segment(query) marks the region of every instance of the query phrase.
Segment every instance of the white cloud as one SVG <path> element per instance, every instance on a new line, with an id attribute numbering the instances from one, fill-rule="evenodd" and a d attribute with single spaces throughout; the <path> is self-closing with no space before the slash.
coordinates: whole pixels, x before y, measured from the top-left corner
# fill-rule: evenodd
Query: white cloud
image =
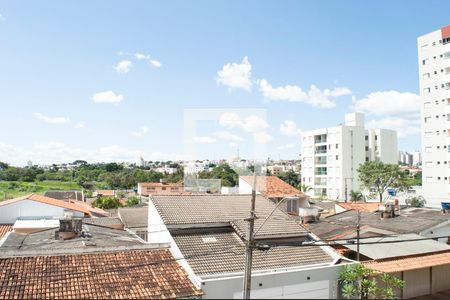
<path id="1" fill-rule="evenodd" d="M 1 13 L 0 16 L 0 21 L 6 21 L 6 19 Z"/>
<path id="2" fill-rule="evenodd" d="M 392 90 L 391 91 L 377 92 L 371 93 L 365 98 L 354 101 L 353 106 L 354 110 L 357 111 L 363 112 L 369 115 L 383 116 L 392 115 L 390 116 L 401 114 L 401 115 L 412 114 L 416 114 L 420 113 L 420 105 L 421 103 L 419 95 L 407 92 L 404 93 Z"/>
<path id="3" fill-rule="evenodd" d="M 281 134 L 288 136 L 299 136 L 301 132 L 301 131 L 297 126 L 295 122 L 289 120 L 285 120 L 281 125 L 280 123 L 280 130 Z"/>
<path id="4" fill-rule="evenodd" d="M 277 101 L 300 102 L 306 103 L 315 107 L 324 108 L 332 108 L 336 106 L 336 103 L 331 98 L 339 97 L 351 94 L 351 90 L 345 87 L 337 87 L 332 90 L 329 89 L 321 90 L 314 85 L 311 85 L 308 92 L 303 91 L 301 87 L 294 85 L 288 85 L 277 87 L 273 87 L 267 80 L 263 79 L 258 81 L 260 91 L 262 92 L 264 98 L 269 101 Z"/>
<path id="5" fill-rule="evenodd" d="M 216 139 L 215 139 L 211 137 L 205 136 L 201 136 L 203 137 L 196 137 L 194 138 L 194 142 L 201 144 L 211 144 L 216 142 Z"/>
<path id="6" fill-rule="evenodd" d="M 70 119 L 63 117 L 49 117 L 42 114 L 38 112 L 35 112 L 34 115 L 40 120 L 46 123 L 51 124 L 65 124 L 70 123 Z"/>
<path id="7" fill-rule="evenodd" d="M 253 134 L 256 143 L 258 143 L 263 144 L 271 142 L 273 139 L 273 137 L 269 134 L 266 132 L 257 132 Z"/>
<path id="8" fill-rule="evenodd" d="M 146 60 L 153 66 L 157 68 L 158 68 L 162 67 L 162 63 L 160 61 L 153 58 L 152 58 L 150 54 L 138 53 L 140 52 L 136 53 L 135 52 L 134 56 L 136 60 Z"/>
<path id="9" fill-rule="evenodd" d="M 150 55 L 148 55 L 141 53 L 135 53 L 135 57 L 137 60 L 150 59 Z"/>
<path id="10" fill-rule="evenodd" d="M 142 137 L 148 133 L 149 132 L 149 128 L 147 126 L 143 126 L 141 127 L 135 131 L 132 131 L 131 134 L 136 137 Z"/>
<path id="11" fill-rule="evenodd" d="M 413 135 L 418 135 L 420 132 L 420 109 L 421 101 L 419 95 L 407 92 L 400 92 L 393 90 L 388 91 L 379 91 L 371 93 L 362 99 L 354 99 L 353 104 L 351 108 L 356 111 L 365 113 L 368 116 L 374 118 L 367 122 L 367 128 L 382 128 L 396 130 L 399 138 L 404 138 Z"/>
<path id="12" fill-rule="evenodd" d="M 398 138 L 404 138 L 409 136 L 416 135 L 420 134 L 421 130 L 420 129 L 420 119 L 414 120 L 398 117 L 389 117 L 376 120 L 370 120 L 366 125 L 367 128 L 374 129 L 379 128 L 395 130 L 397 131 Z"/>
<path id="13" fill-rule="evenodd" d="M 119 62 L 114 68 L 119 74 L 124 74 L 129 72 L 131 67 L 132 67 L 132 62 L 128 60 L 123 60 Z"/>
<path id="14" fill-rule="evenodd" d="M 286 150 L 291 149 L 295 147 L 295 144 L 289 143 L 288 144 L 282 145 L 277 147 L 278 150 Z"/>
<path id="15" fill-rule="evenodd" d="M 229 128 L 239 128 L 243 129 L 248 132 L 252 132 L 252 133 L 264 130 L 269 127 L 268 123 L 262 118 L 258 116 L 252 115 L 246 117 L 242 119 L 240 117 L 237 113 L 225 112 L 219 118 L 219 125 Z"/>
<path id="16" fill-rule="evenodd" d="M 240 64 L 238 63 L 229 63 L 224 65 L 221 70 L 218 70 L 216 80 L 217 84 L 227 86 L 230 90 L 235 89 L 242 89 L 250 91 L 252 86 L 251 77 L 251 65 L 248 60 L 248 56 L 245 56 Z"/>
<path id="17" fill-rule="evenodd" d="M 238 144 L 234 142 L 230 142 L 229 145 L 229 147 L 233 148 L 237 148 L 238 146 Z"/>
<path id="18" fill-rule="evenodd" d="M 118 103 L 122 101 L 123 99 L 123 95 L 119 94 L 120 95 L 116 95 L 113 91 L 110 90 L 108 91 L 97 93 L 92 96 L 92 100 L 97 103 Z"/>
<path id="19" fill-rule="evenodd" d="M 85 126 L 83 122 L 80 121 L 78 122 L 74 125 L 74 128 L 79 129 L 85 128 Z"/>
<path id="20" fill-rule="evenodd" d="M 228 131 L 218 131 L 220 132 L 215 132 L 215 134 L 214 134 L 218 139 L 231 141 L 236 142 L 242 141 L 245 140 L 241 137 L 233 134 Z"/>
<path id="21" fill-rule="evenodd" d="M 160 61 L 156 60 L 150 60 L 150 63 L 154 66 L 158 68 L 160 68 L 162 65 Z"/>

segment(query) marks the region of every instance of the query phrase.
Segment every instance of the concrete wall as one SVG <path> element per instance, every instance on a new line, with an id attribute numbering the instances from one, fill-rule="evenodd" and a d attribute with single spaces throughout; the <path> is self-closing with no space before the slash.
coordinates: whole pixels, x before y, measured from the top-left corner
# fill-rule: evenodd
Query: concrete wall
<path id="1" fill-rule="evenodd" d="M 323 298 L 334 299 L 338 298 L 338 287 L 337 282 L 339 273 L 343 265 L 332 266 L 318 267 L 305 270 L 287 270 L 271 273 L 259 273 L 254 271 L 252 278 L 252 298 L 269 299 L 284 299 L 290 298 L 321 299 Z M 243 275 L 225 278 L 201 278 L 202 284 L 202 288 L 205 294 L 204 299 L 224 298 L 235 299 L 242 299 L 243 283 Z"/>
<path id="2" fill-rule="evenodd" d="M 15 222 L 19 218 L 58 218 L 63 217 L 65 209 L 64 208 L 35 201 L 29 200 L 23 200 L 4 205 L 0 207 L 0 223 L 7 224 L 11 224 Z M 74 212 L 74 217 L 84 217 L 84 214 L 79 212 Z"/>
<path id="3" fill-rule="evenodd" d="M 239 178 L 239 194 L 252 194 L 252 188 L 251 184 L 241 178 Z M 259 194 L 261 193 L 257 191 L 256 193 Z M 260 178 L 259 180 L 261 180 Z"/>

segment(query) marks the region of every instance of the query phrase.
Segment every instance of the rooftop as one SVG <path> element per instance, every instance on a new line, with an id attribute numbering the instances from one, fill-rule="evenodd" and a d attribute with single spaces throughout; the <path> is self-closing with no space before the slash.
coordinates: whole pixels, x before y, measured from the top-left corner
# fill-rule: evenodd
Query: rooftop
<path id="1" fill-rule="evenodd" d="M 74 202 L 63 201 L 48 197 L 40 195 L 34 194 L 30 194 L 28 195 L 3 201 L 0 202 L 0 207 L 21 201 L 30 200 L 67 209 L 84 213 L 91 216 L 107 215 L 107 213 L 100 209 L 92 207 L 90 205 L 80 201 Z"/>
<path id="2" fill-rule="evenodd" d="M 380 204 L 381 203 L 373 202 L 361 202 L 363 203 L 355 202 L 336 202 L 335 204 L 347 210 L 357 210 L 367 212 L 373 212 L 377 211 Z"/>
<path id="3" fill-rule="evenodd" d="M 244 235 L 247 231 L 247 223 L 242 220 L 249 217 L 250 206 L 251 202 L 251 196 L 247 195 L 204 195 L 191 195 L 187 196 L 173 195 L 155 195 L 150 198 L 167 226 L 184 224 L 195 225 L 203 228 L 205 224 L 221 226 L 227 226 L 232 225 L 240 235 Z M 304 236 L 308 234 L 305 228 L 298 224 L 287 215 L 275 206 L 272 202 L 260 195 L 256 195 L 256 212 L 255 231 L 257 231 L 255 238 L 261 238 L 291 236 Z M 270 215 L 270 218 L 263 224 L 264 220 Z"/>
<path id="4" fill-rule="evenodd" d="M 49 190 L 51 191 L 46 191 L 44 194 L 44 196 L 52 198 L 59 200 L 70 200 L 68 199 L 74 200 L 83 201 L 83 195 L 82 191 L 65 191 L 53 190 Z"/>
<path id="5" fill-rule="evenodd" d="M 181 182 L 173 183 L 167 182 L 163 183 L 159 182 L 141 182 L 137 184 L 141 186 L 142 187 L 183 187 L 183 183 Z"/>
<path id="6" fill-rule="evenodd" d="M 83 230 L 90 235 L 76 237 L 68 240 L 59 240 L 55 239 L 55 228 L 40 231 L 32 233 L 23 233 L 11 232 L 0 247 L 0 257 L 13 256 L 46 255 L 56 255 L 76 253 L 82 253 L 104 251 L 109 251 L 112 249 L 124 250 L 129 249 L 155 248 L 161 245 L 145 244 L 134 235 L 124 230 L 114 229 L 101 226 L 83 224 Z"/>
<path id="7" fill-rule="evenodd" d="M 115 191 L 113 190 L 95 190 L 95 193 L 98 195 L 107 196 L 111 196 L 111 197 L 115 196 Z"/>
<path id="8" fill-rule="evenodd" d="M 205 233 L 205 231 L 199 232 L 174 233 L 172 235 L 177 245 L 192 268 L 195 273 L 200 276 L 240 272 L 243 272 L 245 259 L 245 246 L 240 237 L 236 233 L 231 230 L 224 230 L 213 232 Z M 263 270 L 281 268 L 289 268 L 324 264 L 332 264 L 334 260 L 332 256 L 328 254 L 320 247 L 315 246 L 289 247 L 284 247 L 276 246 L 267 251 L 253 250 L 253 270 Z M 195 255 L 198 253 L 210 253 L 203 255 Z"/>
<path id="9" fill-rule="evenodd" d="M 56 256 L 43 256 L 4 258 L 0 258 L 0 281 L 2 285 L 0 292 L 0 299 L 103 299 L 122 298 L 147 299 L 152 298 L 169 299 L 193 297 L 202 295 L 201 290 L 195 287 L 184 270 L 177 262 L 167 249 L 159 250 L 141 250 L 88 254 Z"/>
<path id="10" fill-rule="evenodd" d="M 381 259 L 363 262 L 365 266 L 378 272 L 393 273 L 412 270 L 443 265 L 450 264 L 450 250 L 446 250 L 444 251 L 425 254 L 420 254 L 400 257 Z"/>
<path id="11" fill-rule="evenodd" d="M 123 223 L 126 228 L 140 228 L 147 229 L 148 225 L 148 206 L 143 206 L 139 207 L 133 207 L 119 208 L 118 213 L 118 215 L 120 219 Z"/>
<path id="12" fill-rule="evenodd" d="M 361 212 L 361 217 L 360 224 L 401 234 L 414 233 L 419 234 L 427 229 L 440 225 L 448 223 L 449 218 L 447 214 L 442 214 L 440 210 L 436 209 L 422 208 L 409 208 L 400 210 L 400 217 L 381 219 L 380 214 L 371 212 Z M 309 224 L 308 229 L 323 239 L 331 239 L 344 233 L 349 231 L 349 229 L 355 228 L 357 220 L 357 212 L 354 210 L 348 210 L 325 218 L 317 222 Z"/>
<path id="13" fill-rule="evenodd" d="M 433 240 L 424 240 L 425 237 L 414 234 L 403 234 L 403 235 L 380 237 L 367 238 L 361 241 L 360 246 L 360 253 L 363 255 L 372 259 L 382 259 L 386 258 L 397 257 L 442 251 L 450 251 L 450 246 Z M 358 250 L 356 244 L 344 246 L 354 251 Z"/>
<path id="14" fill-rule="evenodd" d="M 0 224 L 0 238 L 1 238 L 7 234 L 9 232 L 13 230 L 13 225 L 9 224 Z"/>
<path id="15" fill-rule="evenodd" d="M 274 197 L 278 198 L 282 197 L 295 196 L 305 196 L 305 194 L 299 190 L 285 182 L 279 178 L 275 176 L 257 176 L 256 183 L 256 187 L 258 192 L 265 196 L 270 198 Z M 250 185 L 253 185 L 253 176 L 240 176 L 241 180 L 242 179 Z"/>
<path id="16" fill-rule="evenodd" d="M 98 218 L 84 218 L 83 221 L 84 224 L 88 224 L 102 226 L 111 228 L 122 229 L 124 225 L 118 217 L 102 217 Z"/>

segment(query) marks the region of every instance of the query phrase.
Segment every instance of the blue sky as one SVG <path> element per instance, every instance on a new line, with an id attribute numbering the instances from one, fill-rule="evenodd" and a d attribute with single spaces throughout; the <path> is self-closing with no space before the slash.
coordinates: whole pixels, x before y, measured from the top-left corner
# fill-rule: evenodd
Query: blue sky
<path id="1" fill-rule="evenodd" d="M 251 157 L 252 138 L 263 144 L 270 158 L 297 158 L 300 151 L 299 131 L 335 125 L 343 122 L 344 114 L 355 109 L 366 113 L 366 124 L 373 127 L 380 126 L 399 130 L 399 149 L 412 151 L 420 148 L 420 108 L 418 96 L 417 37 L 447 25 L 450 21 L 444 12 L 450 11 L 450 3 L 443 1 L 344 1 L 112 1 L 30 1 L 18 6 L 17 1 L 0 1 L 0 101 L 2 114 L 0 120 L 0 160 L 19 165 L 30 159 L 35 163 L 68 162 L 76 158 L 92 161 L 136 161 L 141 153 L 148 160 L 183 158 L 184 150 L 184 109 L 265 109 L 267 117 L 264 124 L 244 114 L 224 125 L 219 121 L 199 121 L 196 140 L 198 158 L 229 158 L 239 149 L 242 156 Z"/>

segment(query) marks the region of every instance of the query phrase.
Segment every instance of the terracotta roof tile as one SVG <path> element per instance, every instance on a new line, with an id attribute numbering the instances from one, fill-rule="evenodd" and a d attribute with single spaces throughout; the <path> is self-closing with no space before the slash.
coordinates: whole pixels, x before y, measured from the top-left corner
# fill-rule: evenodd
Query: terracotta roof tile
<path id="1" fill-rule="evenodd" d="M 13 225 L 7 224 L 0 224 L 0 238 L 1 238 L 7 234 L 5 233 L 11 232 L 13 229 Z"/>
<path id="2" fill-rule="evenodd" d="M 299 190 L 285 182 L 279 178 L 275 176 L 257 176 L 257 181 L 256 185 L 257 187 L 257 191 L 267 197 L 277 197 L 298 196 L 304 196 L 305 194 Z M 240 178 L 247 182 L 249 185 L 253 185 L 253 176 L 241 176 Z"/>
<path id="3" fill-rule="evenodd" d="M 380 204 L 378 203 L 369 202 L 361 203 L 356 203 L 346 202 L 348 203 L 342 202 L 335 203 L 346 210 L 357 210 L 367 212 L 373 212 L 377 211 Z"/>
<path id="4" fill-rule="evenodd" d="M 180 266 L 167 249 L 160 250 L 144 250 L 113 252 L 106 253 L 56 256 L 43 256 L 6 258 L 0 259 L 0 282 L 2 283 L 0 291 L 0 299 L 94 299 L 131 298 L 138 299 L 149 298 L 170 299 L 200 296 L 202 292 L 190 280 L 184 269 Z"/>
<path id="5" fill-rule="evenodd" d="M 430 253 L 391 258 L 374 260 L 363 262 L 365 266 L 378 272 L 392 273 L 411 270 L 418 269 L 442 265 L 450 265 L 450 250 L 445 251 Z"/>
<path id="6" fill-rule="evenodd" d="M 25 196 L 0 202 L 0 206 L 2 206 L 21 201 L 26 200 L 31 200 L 50 205 L 52 205 L 72 210 L 82 212 L 86 214 L 91 215 L 94 213 L 107 215 L 107 213 L 101 209 L 95 208 L 86 203 L 80 201 L 74 202 L 70 202 L 59 200 L 52 198 L 40 195 L 34 194 L 30 194 Z"/>

